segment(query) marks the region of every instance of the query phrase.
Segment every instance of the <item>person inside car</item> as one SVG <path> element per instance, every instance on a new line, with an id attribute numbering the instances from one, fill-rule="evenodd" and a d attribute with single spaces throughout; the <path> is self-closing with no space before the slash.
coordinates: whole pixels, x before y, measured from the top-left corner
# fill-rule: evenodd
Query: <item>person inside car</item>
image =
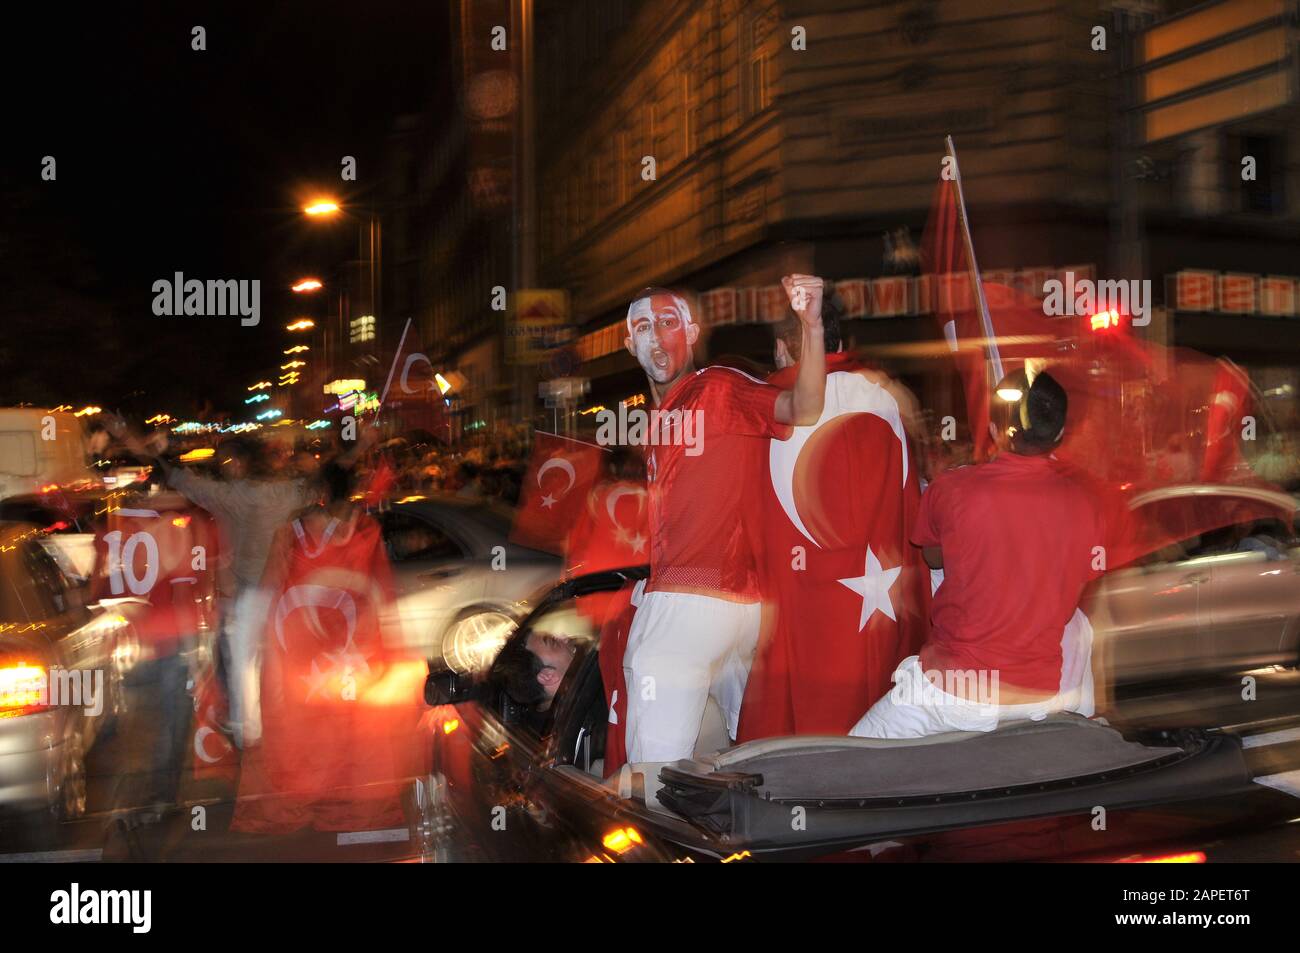
<path id="1" fill-rule="evenodd" d="M 1082 480 L 1066 469 L 1052 453 L 1064 435 L 1068 404 L 1066 392 L 1048 373 L 1017 371 L 999 382 L 994 413 L 1000 424 L 989 423 L 999 451 L 994 461 L 941 474 L 923 496 L 912 537 L 932 569 L 942 569 L 945 575 L 933 598 L 930 635 L 918 655 L 906 657 L 893 674 L 894 688 L 870 708 L 849 732 L 853 737 L 912 738 L 950 731 L 990 731 L 1009 721 L 1040 720 L 1056 710 L 1092 715 L 1091 626 L 1078 607 L 1085 585 L 1098 575 L 1105 527 L 1100 503 Z"/>
<path id="2" fill-rule="evenodd" d="M 577 643 L 571 639 L 541 631 L 532 631 L 523 639 L 510 640 L 493 663 L 492 676 L 513 700 L 538 713 L 548 712 L 577 652 Z"/>

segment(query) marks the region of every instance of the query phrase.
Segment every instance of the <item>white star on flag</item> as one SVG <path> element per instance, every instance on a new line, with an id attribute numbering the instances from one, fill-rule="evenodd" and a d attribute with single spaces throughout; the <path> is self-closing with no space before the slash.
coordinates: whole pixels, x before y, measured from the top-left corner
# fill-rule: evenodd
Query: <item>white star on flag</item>
<path id="1" fill-rule="evenodd" d="M 556 498 L 549 494 L 543 497 L 541 504 L 543 508 L 551 508 L 556 502 Z"/>
<path id="2" fill-rule="evenodd" d="M 898 621 L 888 591 L 900 574 L 902 566 L 887 570 L 883 569 L 878 559 L 868 546 L 866 553 L 865 571 L 862 577 L 836 580 L 861 596 L 863 600 L 860 618 L 859 631 L 863 629 L 875 611 L 880 610 L 891 620 Z"/>

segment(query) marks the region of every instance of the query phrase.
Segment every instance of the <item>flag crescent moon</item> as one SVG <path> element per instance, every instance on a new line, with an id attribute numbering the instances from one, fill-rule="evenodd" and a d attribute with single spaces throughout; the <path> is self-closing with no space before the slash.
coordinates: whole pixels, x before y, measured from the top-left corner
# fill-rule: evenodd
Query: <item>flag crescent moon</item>
<path id="1" fill-rule="evenodd" d="M 624 529 L 617 519 L 615 513 L 617 501 L 624 496 L 636 496 L 640 498 L 640 505 L 644 504 L 646 493 L 645 489 L 638 487 L 617 487 L 606 497 L 606 509 L 609 517 L 614 526 L 620 530 Z"/>
<path id="2" fill-rule="evenodd" d="M 875 414 L 888 424 L 902 445 L 902 481 L 906 485 L 908 470 L 905 435 L 898 404 L 885 388 L 855 372 L 837 371 L 827 375 L 825 407 L 822 416 L 814 426 L 796 427 L 788 440 L 770 440 L 769 469 L 774 491 L 786 515 L 803 536 L 820 549 L 820 544 L 808 530 L 798 511 L 793 485 L 794 474 L 800 454 L 806 444 L 819 429 L 835 418 L 862 413 Z"/>
<path id="3" fill-rule="evenodd" d="M 568 485 L 558 496 L 564 496 L 576 484 L 576 473 L 572 464 L 562 457 L 557 456 L 549 459 L 539 467 L 536 476 L 536 481 L 539 489 L 542 485 L 542 478 L 549 469 L 557 467 L 564 471 L 568 478 Z"/>
<path id="4" fill-rule="evenodd" d="M 194 736 L 194 751 L 196 756 L 206 763 L 213 764 L 219 761 L 221 757 L 213 757 L 207 752 L 205 744 L 208 736 L 216 733 L 214 729 L 206 725 L 199 727 Z"/>

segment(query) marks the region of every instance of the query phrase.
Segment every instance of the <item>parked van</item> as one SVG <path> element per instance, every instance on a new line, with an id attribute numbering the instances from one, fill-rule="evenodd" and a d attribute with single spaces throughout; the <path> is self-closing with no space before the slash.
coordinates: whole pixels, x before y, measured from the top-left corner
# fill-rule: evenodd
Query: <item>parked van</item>
<path id="1" fill-rule="evenodd" d="M 84 431 L 80 419 L 69 413 L 50 413 L 39 408 L 0 408 L 0 499 L 21 494 L 37 493 L 51 486 L 66 488 L 82 487 L 93 484 L 94 476 L 86 464 Z"/>

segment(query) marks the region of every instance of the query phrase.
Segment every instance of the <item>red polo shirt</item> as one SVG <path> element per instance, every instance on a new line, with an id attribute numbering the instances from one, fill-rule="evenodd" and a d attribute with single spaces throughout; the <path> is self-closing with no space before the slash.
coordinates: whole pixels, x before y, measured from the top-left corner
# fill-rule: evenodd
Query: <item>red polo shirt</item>
<path id="1" fill-rule="evenodd" d="M 1104 525 L 1099 505 L 1085 487 L 1050 456 L 1023 456 L 1008 452 L 987 463 L 942 473 L 923 496 L 912 538 L 914 545 L 942 547 L 945 580 L 933 599 L 931 633 L 919 656 L 923 670 L 971 670 L 998 674 L 999 685 L 1052 694 L 1060 689 L 1062 631 L 1078 606 L 1085 585 L 1096 576 L 1094 547 L 1102 546 Z"/>
<path id="2" fill-rule="evenodd" d="M 647 471 L 650 505 L 650 576 L 645 591 L 665 590 L 693 592 L 740 602 L 758 601 L 757 569 L 752 548 L 741 522 L 745 483 L 754 480 L 767 450 L 766 438 L 788 439 L 793 428 L 775 421 L 775 403 L 782 390 L 729 367 L 715 366 L 696 371 L 676 383 L 655 410 L 661 414 L 692 415 L 684 433 L 691 445 L 679 437 L 676 422 L 668 430 L 668 444 L 647 447 Z"/>

